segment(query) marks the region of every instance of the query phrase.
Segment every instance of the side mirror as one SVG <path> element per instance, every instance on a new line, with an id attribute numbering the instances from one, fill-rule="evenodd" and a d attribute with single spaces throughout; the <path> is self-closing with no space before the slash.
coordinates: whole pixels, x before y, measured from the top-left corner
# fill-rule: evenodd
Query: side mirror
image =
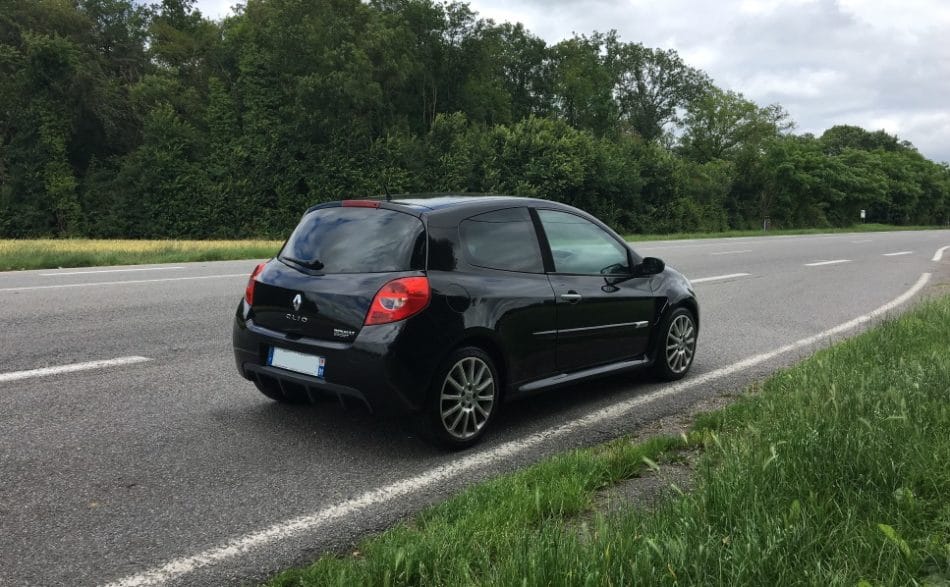
<path id="1" fill-rule="evenodd" d="M 634 267 L 634 275 L 639 277 L 656 275 L 663 272 L 665 268 L 665 264 L 661 259 L 653 257 L 647 257 L 642 259 L 641 263 Z"/>

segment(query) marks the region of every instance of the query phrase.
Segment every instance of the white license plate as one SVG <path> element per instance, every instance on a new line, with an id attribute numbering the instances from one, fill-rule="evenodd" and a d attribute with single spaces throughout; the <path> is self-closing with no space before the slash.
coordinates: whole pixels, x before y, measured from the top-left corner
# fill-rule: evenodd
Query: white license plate
<path id="1" fill-rule="evenodd" d="M 316 356 L 271 346 L 268 357 L 267 365 L 322 378 L 324 374 L 326 360 L 324 357 Z"/>

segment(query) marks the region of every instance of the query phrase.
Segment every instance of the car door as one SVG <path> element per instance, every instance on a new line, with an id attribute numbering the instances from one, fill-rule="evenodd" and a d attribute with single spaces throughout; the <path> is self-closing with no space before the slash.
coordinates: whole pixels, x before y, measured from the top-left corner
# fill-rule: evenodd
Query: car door
<path id="1" fill-rule="evenodd" d="M 655 306 L 655 298 L 648 278 L 632 277 L 632 259 L 629 249 L 613 235 L 594 223 L 578 215 L 558 210 L 539 209 L 535 211 L 548 246 L 553 264 L 548 275 L 556 297 L 556 360 L 559 371 L 571 371 L 635 358 L 646 352 Z"/>
<path id="2" fill-rule="evenodd" d="M 556 373 L 556 338 L 553 333 L 556 320 L 554 293 L 545 272 L 540 244 L 532 218 L 526 207 L 512 207 L 479 214 L 461 221 L 458 228 L 464 261 L 471 267 L 470 271 L 453 273 L 454 278 L 471 296 L 472 303 L 466 314 L 470 327 L 488 326 L 494 331 L 507 359 L 507 383 L 512 386 Z"/>

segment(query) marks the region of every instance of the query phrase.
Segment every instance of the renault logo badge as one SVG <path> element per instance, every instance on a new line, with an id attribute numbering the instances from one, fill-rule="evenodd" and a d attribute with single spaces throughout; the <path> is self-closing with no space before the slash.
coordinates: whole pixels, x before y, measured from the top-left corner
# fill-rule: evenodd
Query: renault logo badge
<path id="1" fill-rule="evenodd" d="M 292 306 L 293 304 L 294 311 L 299 311 L 300 308 L 302 304 L 302 298 L 301 294 L 297 293 L 294 297 L 292 301 Z"/>

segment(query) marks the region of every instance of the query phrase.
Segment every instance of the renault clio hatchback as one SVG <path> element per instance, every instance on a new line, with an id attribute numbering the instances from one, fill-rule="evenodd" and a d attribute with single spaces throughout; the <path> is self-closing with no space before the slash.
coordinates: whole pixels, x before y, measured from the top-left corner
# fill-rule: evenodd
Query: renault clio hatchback
<path id="1" fill-rule="evenodd" d="M 308 209 L 277 257 L 254 268 L 236 314 L 232 333 L 237 370 L 271 400 L 289 403 L 315 401 L 322 396 L 355 398 L 379 412 L 413 415 L 431 439 L 455 449 L 473 445 L 486 433 L 504 401 L 546 389 L 623 371 L 649 367 L 661 379 L 672 380 L 686 376 L 696 353 L 699 322 L 698 302 L 688 280 L 656 258 L 641 258 L 620 236 L 589 214 L 569 206 L 545 200 L 494 196 L 423 196 L 385 200 L 350 200 L 321 204 Z"/>

